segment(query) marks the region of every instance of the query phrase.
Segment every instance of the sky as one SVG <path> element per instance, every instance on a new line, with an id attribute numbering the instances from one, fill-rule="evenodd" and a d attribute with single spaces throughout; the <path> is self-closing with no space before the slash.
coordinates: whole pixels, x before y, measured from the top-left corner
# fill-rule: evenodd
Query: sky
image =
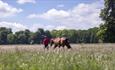
<path id="1" fill-rule="evenodd" d="M 13 31 L 18 31 L 28 29 L 32 31 L 36 31 L 38 28 L 42 28 L 46 30 L 50 30 L 57 29 L 55 30 L 70 29 L 77 29 L 75 30 L 82 29 L 87 29 L 95 27 L 98 27 L 102 22 L 100 18 L 99 17 L 100 10 L 103 8 L 103 0 L 0 0 L 0 27 L 3 27 L 12 28 Z"/>

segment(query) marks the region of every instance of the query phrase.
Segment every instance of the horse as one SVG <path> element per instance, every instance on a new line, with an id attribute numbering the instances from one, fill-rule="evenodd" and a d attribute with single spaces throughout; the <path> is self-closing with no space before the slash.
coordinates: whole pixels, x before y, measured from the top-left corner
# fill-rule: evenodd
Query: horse
<path id="1" fill-rule="evenodd" d="M 63 49 L 65 45 L 68 49 L 71 49 L 71 47 L 67 38 L 65 37 L 60 37 L 62 38 L 58 37 L 58 38 L 54 38 L 50 39 L 50 46 L 54 45 L 54 50 L 56 47 L 60 47 L 58 48 L 63 47 Z"/>

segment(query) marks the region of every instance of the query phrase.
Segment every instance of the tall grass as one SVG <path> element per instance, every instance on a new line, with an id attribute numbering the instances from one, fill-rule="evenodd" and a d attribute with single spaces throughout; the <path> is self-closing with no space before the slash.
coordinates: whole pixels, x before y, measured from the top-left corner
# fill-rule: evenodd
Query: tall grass
<path id="1" fill-rule="evenodd" d="M 0 52 L 0 70 L 115 70 L 115 51 L 112 49 L 108 50 L 110 51 L 104 50 L 104 52 L 102 47 L 102 50 L 93 47 L 93 49 L 92 50 L 90 46 L 89 48 L 82 47 L 78 50 L 80 51 L 74 49 L 72 50 L 62 50 L 64 49 L 58 50 L 59 49 L 54 50 L 50 50 L 46 51 L 48 50 L 38 51 L 31 51 L 19 50 L 17 47 L 14 52 L 10 52 L 6 51 L 4 52 Z"/>

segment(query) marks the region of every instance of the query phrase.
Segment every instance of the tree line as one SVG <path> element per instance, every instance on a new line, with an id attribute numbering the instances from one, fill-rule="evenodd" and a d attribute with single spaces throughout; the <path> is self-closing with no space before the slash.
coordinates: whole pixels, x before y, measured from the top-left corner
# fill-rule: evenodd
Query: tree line
<path id="1" fill-rule="evenodd" d="M 97 43 L 99 40 L 96 34 L 98 30 L 98 28 L 94 27 L 96 28 L 91 28 L 87 30 L 72 30 L 74 29 L 69 30 L 63 29 L 65 30 L 52 30 L 52 31 L 41 29 L 43 28 L 37 28 L 39 29 L 35 32 L 33 32 L 27 29 L 20 31 L 18 31 L 14 33 L 11 28 L 1 27 L 0 28 L 0 44 L 39 44 L 43 42 L 41 41 L 45 38 L 43 37 L 46 36 L 50 38 L 61 37 L 67 37 L 69 39 L 70 43 Z"/>
<path id="2" fill-rule="evenodd" d="M 11 28 L 0 27 L 0 44 L 38 44 L 42 43 L 43 37 L 45 35 L 49 37 L 49 38 L 58 37 L 63 37 L 63 36 L 68 38 L 71 44 L 72 43 L 96 43 L 100 42 L 111 43 L 115 43 L 115 0 L 104 0 L 105 4 L 104 2 L 104 7 L 101 11 L 100 16 L 104 22 L 99 26 L 101 27 L 96 28 L 98 27 L 91 28 L 87 30 L 72 30 L 74 29 L 69 30 L 63 29 L 65 30 L 54 30 L 50 31 L 39 28 L 36 32 L 31 32 L 31 31 L 27 29 L 22 31 L 18 31 L 14 33 L 13 33 Z"/>

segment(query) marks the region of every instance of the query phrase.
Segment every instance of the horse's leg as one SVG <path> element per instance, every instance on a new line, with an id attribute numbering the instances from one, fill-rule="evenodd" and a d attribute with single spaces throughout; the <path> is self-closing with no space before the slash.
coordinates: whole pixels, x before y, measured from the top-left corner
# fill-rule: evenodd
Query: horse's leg
<path id="1" fill-rule="evenodd" d="M 49 45 L 47 45 L 47 50 L 49 50 Z"/>
<path id="2" fill-rule="evenodd" d="M 59 45 L 55 44 L 54 47 L 54 49 Z"/>
<path id="3" fill-rule="evenodd" d="M 59 44 L 59 49 L 62 45 L 63 44 Z"/>
<path id="4" fill-rule="evenodd" d="M 62 44 L 62 48 L 64 49 L 65 44 Z"/>
<path id="5" fill-rule="evenodd" d="M 50 43 L 50 45 L 51 47 L 54 43 L 52 40 Z"/>
<path id="6" fill-rule="evenodd" d="M 46 47 L 47 51 L 49 48 L 48 44 L 46 45 L 44 45 L 44 50 Z"/>

